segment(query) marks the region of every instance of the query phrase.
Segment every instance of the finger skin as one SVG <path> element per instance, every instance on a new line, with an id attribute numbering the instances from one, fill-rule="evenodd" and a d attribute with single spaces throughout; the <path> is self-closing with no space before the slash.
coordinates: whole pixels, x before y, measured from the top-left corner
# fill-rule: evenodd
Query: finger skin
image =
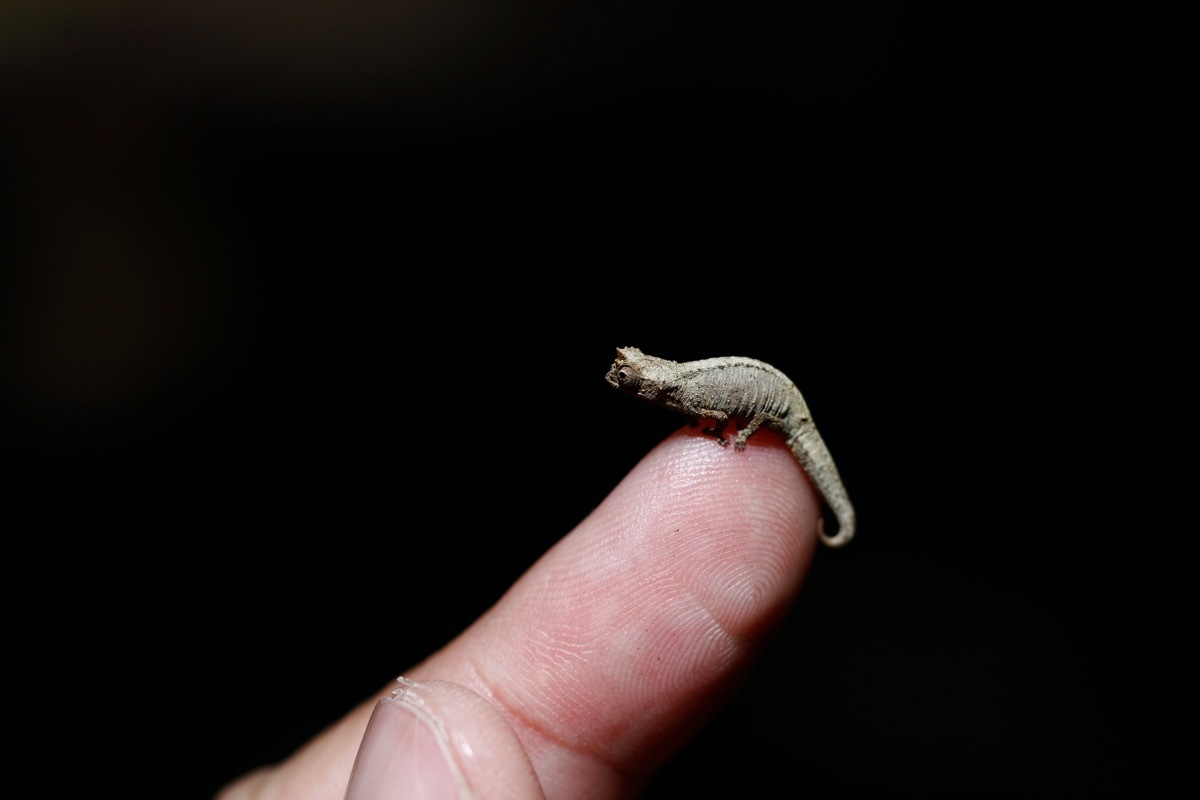
<path id="1" fill-rule="evenodd" d="M 650 452 L 595 511 L 528 570 L 499 602 L 457 639 L 406 674 L 409 679 L 454 681 L 487 699 L 510 724 L 531 759 L 547 798 L 616 798 L 633 796 L 660 764 L 678 749 L 733 691 L 798 591 L 815 551 L 819 498 L 779 436 L 765 431 L 754 436 L 745 452 L 715 446 L 711 438 L 685 427 Z M 254 774 L 227 789 L 221 800 L 261 800 L 268 797 L 326 800 L 339 799 L 375 698 L 370 699 L 278 768 Z"/>
<path id="2" fill-rule="evenodd" d="M 511 726 L 486 699 L 457 684 L 438 680 L 419 682 L 399 678 L 391 696 L 381 699 L 374 710 L 356 759 L 344 800 L 486 800 L 495 799 L 543 800 L 544 796 L 533 766 Z"/>

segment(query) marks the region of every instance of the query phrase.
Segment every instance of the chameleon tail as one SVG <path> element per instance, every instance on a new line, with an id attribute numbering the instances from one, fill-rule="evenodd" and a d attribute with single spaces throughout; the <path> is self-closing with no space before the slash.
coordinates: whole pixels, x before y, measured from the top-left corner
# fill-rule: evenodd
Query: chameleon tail
<path id="1" fill-rule="evenodd" d="M 822 541 L 829 547 L 839 547 L 845 545 L 855 536 L 856 514 L 841 481 L 839 474 L 826 446 L 814 426 L 810 423 L 796 432 L 788 441 L 789 447 L 813 482 L 837 520 L 838 530 L 832 535 L 825 533 L 825 516 L 818 521 L 818 533 Z"/>
<path id="2" fill-rule="evenodd" d="M 846 544 L 853 538 L 854 534 L 853 511 L 851 510 L 851 520 L 849 525 L 839 517 L 839 525 L 837 533 L 831 536 L 827 534 L 824 529 L 825 518 L 823 516 L 818 519 L 818 534 L 823 542 L 828 546 L 833 548 L 840 547 Z"/>

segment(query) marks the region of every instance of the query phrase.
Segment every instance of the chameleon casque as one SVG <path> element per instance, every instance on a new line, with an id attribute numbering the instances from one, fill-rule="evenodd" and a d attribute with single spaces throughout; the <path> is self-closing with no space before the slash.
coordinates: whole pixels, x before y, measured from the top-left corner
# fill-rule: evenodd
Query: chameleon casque
<path id="1" fill-rule="evenodd" d="M 817 526 L 821 539 L 827 546 L 838 547 L 850 542 L 855 532 L 855 513 L 831 456 L 815 426 L 805 400 L 791 380 L 777 369 L 763 362 L 743 357 L 723 357 L 684 362 L 676 362 L 644 354 L 638 348 L 626 347 L 616 349 L 617 357 L 605 376 L 607 382 L 622 391 L 686 415 L 696 421 L 703 419 L 713 421 L 714 425 L 702 429 L 704 433 L 712 436 L 723 446 L 729 446 L 723 434 L 731 421 L 738 430 L 732 442 L 735 449 L 743 451 L 750 436 L 764 426 L 782 434 L 791 452 L 808 475 L 837 519 L 839 529 L 832 535 L 825 533 L 823 517 Z"/>

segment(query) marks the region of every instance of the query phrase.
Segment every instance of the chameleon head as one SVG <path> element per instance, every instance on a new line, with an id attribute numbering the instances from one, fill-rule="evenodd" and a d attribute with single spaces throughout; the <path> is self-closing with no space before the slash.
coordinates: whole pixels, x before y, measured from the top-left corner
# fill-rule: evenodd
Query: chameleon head
<path id="1" fill-rule="evenodd" d="M 674 363 L 666 360 L 644 354 L 636 347 L 617 348 L 617 357 L 606 374 L 605 379 L 611 385 L 627 393 L 653 400 L 662 389 L 663 367 Z"/>

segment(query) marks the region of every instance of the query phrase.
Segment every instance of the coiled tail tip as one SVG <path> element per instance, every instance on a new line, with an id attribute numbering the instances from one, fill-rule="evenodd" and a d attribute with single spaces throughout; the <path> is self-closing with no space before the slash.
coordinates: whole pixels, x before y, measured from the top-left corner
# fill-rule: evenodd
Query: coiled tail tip
<path id="1" fill-rule="evenodd" d="M 818 534 L 822 542 L 827 546 L 833 548 L 837 548 L 845 545 L 853 539 L 854 535 L 854 525 L 853 521 L 840 521 L 837 532 L 831 536 L 825 532 L 825 518 L 823 514 L 818 520 Z"/>

